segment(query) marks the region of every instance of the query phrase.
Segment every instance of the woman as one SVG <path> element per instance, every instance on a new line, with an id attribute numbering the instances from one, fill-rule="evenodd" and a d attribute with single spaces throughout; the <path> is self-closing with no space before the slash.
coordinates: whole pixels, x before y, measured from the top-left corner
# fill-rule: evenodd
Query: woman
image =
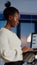
<path id="1" fill-rule="evenodd" d="M 30 48 L 25 47 L 25 50 L 23 47 L 21 50 L 21 41 L 20 40 L 14 32 L 11 32 L 11 28 L 14 27 L 15 27 L 19 24 L 19 20 L 20 16 L 19 11 L 14 7 L 9 6 L 12 4 L 8 1 L 9 2 L 5 3 L 6 8 L 5 9 L 3 12 L 5 18 L 7 22 L 4 28 L 1 28 L 0 35 L 0 57 L 4 60 L 5 64 L 6 65 L 22 65 L 23 61 L 22 51 L 25 52 L 30 51 Z"/>
<path id="2" fill-rule="evenodd" d="M 1 58 L 5 61 L 5 65 L 22 65 L 23 56 L 22 55 L 21 45 L 21 41 L 20 40 L 14 32 L 11 32 L 11 27 L 15 27 L 19 24 L 19 20 L 20 16 L 19 11 L 14 7 L 9 6 L 12 4 L 10 2 L 6 2 L 8 3 L 5 3 L 6 8 L 5 9 L 3 12 L 5 18 L 7 22 L 4 28 L 1 28 L 0 35 L 0 45 L 1 47 L 0 52 Z"/>

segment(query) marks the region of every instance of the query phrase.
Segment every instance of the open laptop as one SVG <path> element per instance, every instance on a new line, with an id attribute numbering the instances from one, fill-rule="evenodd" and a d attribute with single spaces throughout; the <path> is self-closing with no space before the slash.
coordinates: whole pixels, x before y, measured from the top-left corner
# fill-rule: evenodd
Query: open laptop
<path id="1" fill-rule="evenodd" d="M 37 33 L 32 33 L 31 36 L 31 46 L 33 49 L 33 51 L 37 51 Z"/>
<path id="2" fill-rule="evenodd" d="M 37 60 L 37 33 L 32 33 L 31 36 L 31 46 L 33 49 L 33 51 L 30 51 L 25 54 L 24 55 L 24 59 L 23 57 L 24 61 L 31 62 L 33 62 L 36 58 Z"/>

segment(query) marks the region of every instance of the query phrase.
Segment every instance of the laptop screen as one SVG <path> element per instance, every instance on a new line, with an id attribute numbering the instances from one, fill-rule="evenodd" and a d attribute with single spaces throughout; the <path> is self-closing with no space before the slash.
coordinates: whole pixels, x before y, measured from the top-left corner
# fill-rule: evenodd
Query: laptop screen
<path id="1" fill-rule="evenodd" d="M 32 33 L 31 40 L 32 47 L 33 49 L 37 49 L 37 33 Z"/>

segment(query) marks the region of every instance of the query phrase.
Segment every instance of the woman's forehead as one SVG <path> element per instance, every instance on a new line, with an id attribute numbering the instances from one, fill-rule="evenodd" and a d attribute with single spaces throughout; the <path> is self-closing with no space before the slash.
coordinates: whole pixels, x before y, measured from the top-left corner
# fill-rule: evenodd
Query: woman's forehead
<path id="1" fill-rule="evenodd" d="M 20 14 L 18 13 L 16 13 L 13 15 L 20 18 Z"/>

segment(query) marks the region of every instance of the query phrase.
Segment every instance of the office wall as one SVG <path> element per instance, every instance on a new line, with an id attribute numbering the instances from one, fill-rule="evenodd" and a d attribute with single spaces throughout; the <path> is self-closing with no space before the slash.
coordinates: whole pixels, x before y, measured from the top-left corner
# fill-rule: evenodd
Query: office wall
<path id="1" fill-rule="evenodd" d="M 9 0 L 11 3 L 11 5 L 19 9 L 20 12 L 27 13 L 31 13 L 36 14 L 37 12 L 37 0 Z M 4 8 L 4 3 L 8 0 L 0 0 L 0 12 L 2 12 L 5 7 Z"/>

